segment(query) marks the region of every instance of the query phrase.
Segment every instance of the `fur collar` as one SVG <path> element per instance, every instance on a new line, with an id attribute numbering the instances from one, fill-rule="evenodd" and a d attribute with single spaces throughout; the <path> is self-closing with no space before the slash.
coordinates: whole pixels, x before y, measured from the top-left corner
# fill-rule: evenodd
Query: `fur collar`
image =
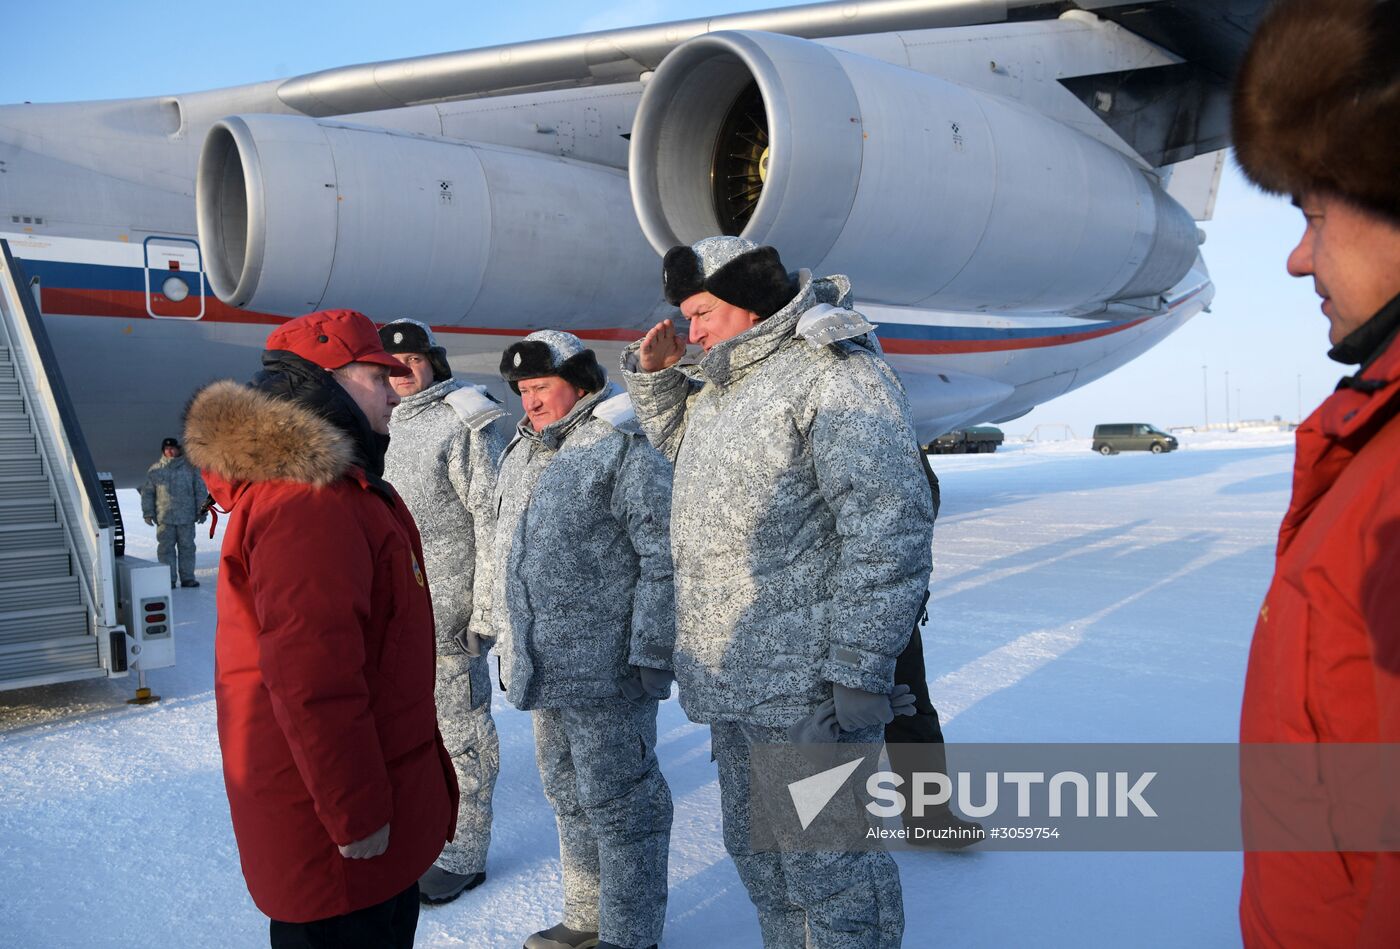
<path id="1" fill-rule="evenodd" d="M 227 380 L 210 384 L 195 395 L 186 411 L 184 439 L 187 458 L 199 468 L 214 473 L 231 484 L 241 482 L 290 481 L 323 487 L 347 473 L 355 461 L 355 449 L 351 439 L 336 426 L 303 405 Z"/>

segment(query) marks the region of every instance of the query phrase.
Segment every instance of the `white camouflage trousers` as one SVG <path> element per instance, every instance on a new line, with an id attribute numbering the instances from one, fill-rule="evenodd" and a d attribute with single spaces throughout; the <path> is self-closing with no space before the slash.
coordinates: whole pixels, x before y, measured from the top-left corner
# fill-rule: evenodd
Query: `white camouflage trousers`
<path id="1" fill-rule="evenodd" d="M 618 697 L 585 706 L 537 709 L 533 713 L 537 755 L 544 791 L 556 813 L 564 882 L 564 925 L 577 931 L 597 931 L 602 940 L 626 947 L 647 947 L 659 943 L 665 919 L 672 799 L 655 754 L 657 699 L 636 702 Z"/>
<path id="2" fill-rule="evenodd" d="M 724 843 L 758 913 L 764 949 L 899 949 L 904 927 L 902 892 L 897 866 L 887 852 L 755 852 L 750 849 L 750 747 L 757 744 L 789 744 L 786 729 L 735 722 L 718 722 L 711 724 L 712 750 L 718 764 Z M 877 726 L 843 735 L 841 741 L 859 743 L 881 742 L 883 727 Z"/>
<path id="3" fill-rule="evenodd" d="M 156 529 L 158 561 L 169 566 L 172 584 L 195 579 L 195 524 L 174 524 L 159 522 Z"/>
<path id="4" fill-rule="evenodd" d="M 460 799 L 455 837 L 447 843 L 435 863 L 447 872 L 468 875 L 484 871 L 491 835 L 493 789 L 499 772 L 499 742 L 491 712 L 491 679 L 486 655 L 473 658 L 460 654 L 437 658 L 436 701 L 440 732 L 454 766 L 460 790 Z"/>

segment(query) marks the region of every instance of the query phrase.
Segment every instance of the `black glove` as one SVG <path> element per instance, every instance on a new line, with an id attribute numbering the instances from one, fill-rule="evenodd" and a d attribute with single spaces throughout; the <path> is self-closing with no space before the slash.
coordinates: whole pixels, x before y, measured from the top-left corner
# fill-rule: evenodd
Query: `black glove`
<path id="1" fill-rule="evenodd" d="M 624 696 L 633 701 L 640 702 L 648 698 L 662 700 L 669 697 L 671 686 L 675 677 L 672 671 L 642 666 L 630 666 L 630 673 L 619 682 Z"/>
<path id="2" fill-rule="evenodd" d="M 492 644 L 490 638 L 476 632 L 471 626 L 463 628 L 454 635 L 453 639 L 468 657 L 475 658 L 480 657 L 484 649 L 489 650 Z"/>

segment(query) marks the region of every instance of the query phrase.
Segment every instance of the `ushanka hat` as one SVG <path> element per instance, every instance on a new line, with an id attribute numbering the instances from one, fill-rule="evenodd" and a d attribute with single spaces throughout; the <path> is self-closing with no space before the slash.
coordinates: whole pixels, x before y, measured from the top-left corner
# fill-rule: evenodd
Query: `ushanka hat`
<path id="1" fill-rule="evenodd" d="M 391 354 L 410 353 L 420 354 L 426 357 L 433 370 L 435 382 L 441 382 L 453 377 L 447 360 L 445 348 L 439 345 L 430 327 L 418 321 L 404 318 L 386 324 L 378 330 L 385 351 Z"/>
<path id="2" fill-rule="evenodd" d="M 765 320 L 789 303 L 797 293 L 797 280 L 786 270 L 775 248 L 732 236 L 704 238 L 692 246 L 678 245 L 666 253 L 663 264 L 663 286 L 668 303 L 676 307 L 695 293 L 708 292 L 727 303 L 753 312 Z"/>
<path id="3" fill-rule="evenodd" d="M 1267 192 L 1296 195 L 1316 191 L 1329 192 L 1400 223 L 1400 0 L 1283 0 L 1265 14 L 1243 62 L 1233 96 L 1232 121 L 1236 158 L 1246 175 Z"/>
<path id="4" fill-rule="evenodd" d="M 579 338 L 569 333 L 555 330 L 543 330 L 531 334 L 504 350 L 500 365 L 500 375 L 518 395 L 520 381 L 548 376 L 560 376 L 566 381 L 591 393 L 601 390 L 606 382 L 606 375 L 592 350 L 586 348 Z"/>

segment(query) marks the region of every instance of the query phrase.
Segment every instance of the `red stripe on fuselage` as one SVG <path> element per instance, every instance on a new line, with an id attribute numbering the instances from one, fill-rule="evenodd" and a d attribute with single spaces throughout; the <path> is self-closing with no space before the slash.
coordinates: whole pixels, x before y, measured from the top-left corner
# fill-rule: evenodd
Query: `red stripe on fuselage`
<path id="1" fill-rule="evenodd" d="M 1128 322 L 1079 332 L 1024 338 L 981 340 L 925 340 L 879 337 L 886 353 L 914 355 L 949 355 L 1011 351 L 1067 345 L 1099 338 L 1141 325 L 1154 317 L 1144 317 Z M 138 291 L 80 290 L 46 286 L 41 288 L 43 312 L 55 315 L 104 317 L 126 319 L 152 319 L 146 311 L 146 294 Z M 291 318 L 230 307 L 213 296 L 205 296 L 205 314 L 195 322 L 277 326 Z M 630 342 L 643 338 L 644 332 L 626 328 L 572 329 L 573 334 L 587 340 Z M 434 326 L 434 332 L 520 338 L 534 331 L 530 329 L 448 326 Z M 1194 295 L 1188 294 L 1177 305 Z"/>
<path id="2" fill-rule="evenodd" d="M 106 317 L 124 319 L 153 319 L 146 310 L 146 293 L 137 291 L 81 290 L 41 286 L 41 309 L 49 315 Z M 186 322 L 278 325 L 292 318 L 283 316 L 234 308 L 211 296 L 205 296 L 205 314 L 197 319 L 184 318 Z M 628 342 L 643 338 L 644 332 L 623 328 L 602 328 L 604 329 L 570 331 L 581 338 L 606 341 Z M 434 326 L 434 333 L 493 335 L 520 338 L 534 331 L 529 329 L 444 326 Z"/>
<path id="3" fill-rule="evenodd" d="M 1016 338 L 1001 340 L 916 340 L 880 337 L 880 344 L 887 354 L 938 355 L 978 353 L 1030 349 L 1073 344 L 1117 333 L 1145 323 L 1153 317 L 1144 317 L 1130 322 L 1082 332 L 1027 338 Z"/>

